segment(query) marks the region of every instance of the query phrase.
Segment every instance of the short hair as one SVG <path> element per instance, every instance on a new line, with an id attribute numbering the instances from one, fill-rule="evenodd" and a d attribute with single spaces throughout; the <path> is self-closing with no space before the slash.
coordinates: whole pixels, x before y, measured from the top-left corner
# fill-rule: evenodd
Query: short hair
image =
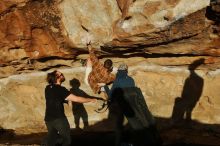
<path id="1" fill-rule="evenodd" d="M 46 79 L 48 83 L 48 84 L 52 85 L 56 83 L 57 79 L 57 73 L 56 75 L 57 71 L 58 70 L 56 70 L 52 72 L 47 74 L 47 79 Z"/>
<path id="2" fill-rule="evenodd" d="M 118 70 L 126 70 L 124 71 L 128 70 L 128 66 L 124 63 L 123 63 L 119 65 Z"/>
<path id="3" fill-rule="evenodd" d="M 107 69 L 109 70 L 107 71 L 112 71 L 112 67 L 113 63 L 111 59 L 106 59 L 104 63 L 104 67 Z"/>

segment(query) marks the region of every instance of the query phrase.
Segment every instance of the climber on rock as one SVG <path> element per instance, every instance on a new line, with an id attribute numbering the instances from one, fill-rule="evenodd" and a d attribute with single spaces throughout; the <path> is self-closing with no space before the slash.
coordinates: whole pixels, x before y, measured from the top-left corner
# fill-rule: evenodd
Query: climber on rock
<path id="1" fill-rule="evenodd" d="M 91 43 L 88 43 L 87 45 L 89 53 L 89 56 L 86 62 L 85 80 L 85 83 L 90 86 L 94 93 L 96 94 L 100 94 L 102 99 L 104 100 L 108 100 L 108 97 L 103 87 L 99 86 L 98 83 L 104 83 L 108 85 L 108 84 L 112 83 L 115 79 L 115 75 L 112 73 L 113 69 L 113 64 L 112 60 L 108 59 L 105 60 L 103 65 L 102 63 L 101 63 L 95 53 L 94 48 L 92 48 Z"/>

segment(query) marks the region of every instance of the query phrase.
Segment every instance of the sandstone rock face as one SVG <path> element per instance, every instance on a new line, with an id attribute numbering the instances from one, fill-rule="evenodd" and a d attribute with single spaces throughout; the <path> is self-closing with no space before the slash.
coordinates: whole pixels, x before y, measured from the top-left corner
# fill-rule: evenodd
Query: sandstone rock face
<path id="1" fill-rule="evenodd" d="M 17 63 L 16 69 L 9 73 L 1 76 L 7 76 L 23 70 L 38 70 L 43 68 L 36 66 L 28 67 L 27 64 L 30 59 L 32 63 L 37 62 L 41 58 L 50 58 L 51 56 L 61 58 L 75 58 L 79 54 L 86 53 L 85 44 L 90 40 L 102 54 L 106 54 L 115 55 L 114 51 L 125 50 L 122 48 L 133 48 L 127 50 L 131 53 L 137 52 L 146 53 L 156 53 L 163 54 L 164 52 L 174 54 L 196 54 L 202 55 L 207 54 L 214 54 L 218 56 L 218 51 L 210 46 L 213 39 L 207 34 L 210 29 L 210 23 L 206 21 L 206 8 L 210 2 L 209 0 L 192 0 L 194 1 L 187 0 L 145 1 L 147 0 L 135 1 L 125 1 L 121 0 L 115 1 L 82 1 L 78 2 L 71 0 L 57 1 L 59 0 L 52 1 L 48 0 L 42 1 L 34 1 L 22 0 L 20 1 L 2 1 L 0 27 L 1 25 L 1 40 L 0 45 L 2 54 L 0 59 L 3 66 L 10 66 Z M 170 42 L 175 42 L 180 43 L 182 47 L 179 51 L 172 49 L 164 49 L 163 44 L 170 44 Z M 214 5 L 213 10 L 218 9 Z M 188 39 L 187 43 L 182 41 Z M 198 41 L 201 46 L 197 46 Z M 151 51 L 151 47 L 156 48 Z"/>
<path id="2" fill-rule="evenodd" d="M 118 6 L 116 1 L 109 0 L 99 1 L 94 0 L 92 1 L 82 1 L 78 2 L 78 1 L 71 0 L 69 1 L 67 0 L 62 2 L 59 6 L 61 10 L 62 17 L 62 21 L 64 24 L 66 32 L 68 36 L 75 45 L 75 46 L 82 47 L 90 40 L 93 42 L 105 43 L 111 41 L 113 38 L 114 33 L 113 30 L 113 26 L 116 22 L 121 16 Z"/>
<path id="3" fill-rule="evenodd" d="M 219 70 L 220 64 L 219 38 L 220 4 L 219 0 L 137 0 L 84 0 L 78 1 L 72 0 L 0 0 L 0 7 L 0 123 L 0 127 L 4 129 L 13 129 L 17 133 L 28 133 L 46 131 L 43 119 L 45 107 L 44 92 L 46 74 L 54 69 L 58 69 L 64 73 L 67 79 L 64 85 L 70 88 L 69 80 L 76 78 L 81 82 L 80 88 L 90 95 L 97 96 L 93 94 L 90 88 L 83 83 L 84 69 L 79 63 L 79 59 L 84 59 L 88 57 L 86 43 L 90 41 L 96 49 L 97 55 L 101 58 L 111 58 L 117 67 L 122 61 L 129 64 L 129 73 L 135 80 L 137 85 L 142 91 L 151 112 L 159 121 L 160 127 L 167 126 L 187 120 L 202 124 L 202 128 L 208 128 L 218 131 L 220 122 L 219 113 L 220 96 L 218 91 L 220 84 Z M 96 113 L 97 104 L 84 104 L 89 116 L 90 130 L 109 130 L 113 128 L 109 121 L 108 112 L 100 114 Z M 72 112 L 66 105 L 66 111 L 71 127 L 75 127 Z M 193 71 L 192 64 L 197 60 L 203 58 L 204 62 Z M 84 127 L 82 121 L 80 127 Z"/>
<path id="4" fill-rule="evenodd" d="M 172 119 L 183 120 L 186 118 L 187 108 L 182 111 L 186 105 L 185 100 L 190 105 L 192 104 L 191 116 L 190 117 L 192 121 L 197 121 L 204 124 L 219 124 L 220 120 L 218 115 L 220 102 L 218 97 L 220 96 L 218 90 L 220 85 L 219 82 L 219 69 L 212 71 L 206 68 L 204 64 L 195 69 L 193 73 L 189 71 L 187 66 L 177 67 L 173 67 L 172 63 L 176 62 L 180 64 L 191 64 L 200 58 L 189 57 L 187 58 L 178 58 L 150 59 L 133 58 L 125 60 L 129 62 L 129 74 L 135 81 L 137 86 L 140 87 L 150 110 L 155 117 L 169 119 L 165 126 L 172 125 Z M 45 109 L 44 88 L 47 85 L 45 80 L 47 72 L 40 72 L 36 73 L 31 73 L 11 76 L 0 80 L 0 93 L 1 98 L 0 99 L 1 106 L 0 110 L 2 114 L 0 115 L 1 121 L 1 126 L 6 129 L 14 129 L 18 133 L 23 133 L 40 132 L 45 131 L 45 125 L 43 121 Z M 89 103 L 84 105 L 88 114 L 90 130 L 112 130 L 112 125 L 104 121 L 108 120 L 108 111 L 103 113 L 97 113 L 93 110 L 97 109 L 98 103 Z M 71 87 L 69 81 L 75 78 L 81 82 L 80 89 L 90 95 L 97 96 L 93 94 L 91 89 L 84 83 L 84 73 L 85 69 L 78 64 L 71 69 L 60 69 L 66 77 L 64 84 L 69 90 Z M 66 113 L 72 128 L 75 127 L 73 115 L 71 109 L 65 105 Z M 114 59 L 115 65 L 116 66 L 124 61 L 124 59 Z M 157 61 L 165 63 L 170 62 L 170 66 L 163 66 L 163 64 L 156 64 Z M 183 117 L 174 117 L 176 111 Z M 83 128 L 83 122 L 81 121 L 80 127 Z M 183 100 L 178 103 L 177 101 L 179 98 Z M 185 93 L 188 97 L 184 97 Z M 102 125 L 98 123 L 103 122 Z"/>

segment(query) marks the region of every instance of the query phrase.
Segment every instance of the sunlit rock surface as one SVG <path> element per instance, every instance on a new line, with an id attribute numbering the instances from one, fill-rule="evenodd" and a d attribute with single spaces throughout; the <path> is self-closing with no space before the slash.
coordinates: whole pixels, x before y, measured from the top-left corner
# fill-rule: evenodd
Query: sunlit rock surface
<path id="1" fill-rule="evenodd" d="M 194 128 L 219 132 L 220 119 L 218 115 L 220 102 L 219 83 L 220 51 L 219 52 L 220 41 L 219 37 L 220 31 L 220 0 L 214 0 L 109 0 L 83 0 L 79 1 L 69 0 L 1 0 L 0 5 L 0 116 L 0 128 L 11 129 L 20 134 L 46 131 L 43 118 L 45 108 L 44 91 L 46 74 L 55 69 L 62 71 L 66 77 L 65 86 L 70 89 L 69 81 L 76 77 L 81 83 L 80 88 L 88 94 L 95 96 L 89 87 L 84 84 L 84 69 L 78 60 L 88 58 L 88 52 L 86 48 L 86 43 L 91 41 L 102 61 L 106 58 L 111 58 L 116 68 L 122 61 L 129 64 L 129 74 L 134 78 L 137 85 L 142 91 L 151 112 L 156 118 L 161 129 L 186 122 L 191 124 Z M 98 103 L 94 104 L 89 103 L 84 105 L 89 116 L 89 131 L 103 131 L 112 130 L 112 126 L 108 120 L 108 111 L 101 114 L 95 113 Z M 204 57 L 204 63 L 197 67 L 194 72 L 189 72 L 189 67 L 195 61 Z M 66 111 L 71 127 L 75 127 L 74 120 L 71 109 L 65 105 Z M 79 127 L 83 128 L 82 120 Z M 192 107 L 186 111 L 186 106 Z"/>
<path id="2" fill-rule="evenodd" d="M 220 85 L 219 82 L 219 69 L 215 70 L 210 70 L 206 68 L 206 65 L 199 66 L 195 71 L 195 75 L 191 77 L 191 83 L 187 85 L 186 79 L 191 75 L 187 67 L 199 58 L 190 57 L 184 58 L 172 58 L 156 59 L 150 58 L 146 60 L 138 58 L 131 58 L 126 60 L 129 62 L 129 74 L 136 80 L 136 85 L 142 89 L 142 91 L 150 110 L 155 116 L 172 120 L 172 115 L 174 111 L 175 99 L 180 98 L 184 92 L 188 92 L 192 97 L 196 96 L 192 93 L 198 94 L 196 99 L 188 99 L 193 105 L 191 120 L 196 120 L 196 121 L 208 124 L 216 124 L 220 123 L 220 120 L 218 116 L 220 102 L 218 97 L 220 96 L 218 90 Z M 15 75 L 0 80 L 1 86 L 0 90 L 1 94 L 0 102 L 2 106 L 0 107 L 1 115 L 1 126 L 8 129 L 14 129 L 23 131 L 24 130 L 30 131 L 28 130 L 38 131 L 41 126 L 44 127 L 44 123 L 43 120 L 45 108 L 44 91 L 46 84 L 45 80 L 47 72 L 37 72 L 25 74 Z M 66 77 L 64 84 L 69 90 L 71 87 L 69 81 L 75 78 L 79 80 L 81 84 L 80 88 L 89 95 L 98 96 L 93 94 L 91 89 L 84 83 L 84 67 L 82 67 L 78 64 L 71 69 L 60 69 Z M 98 103 L 94 104 L 89 104 L 85 104 L 85 106 L 89 115 L 89 123 L 92 125 L 107 118 L 108 112 L 100 114 L 93 111 L 97 109 Z M 74 122 L 72 112 L 70 108 L 66 106 L 67 114 L 72 127 L 74 127 Z M 116 66 L 122 62 L 124 62 L 124 59 L 113 59 Z M 110 124 L 109 127 L 100 127 L 95 130 L 110 129 L 111 129 Z M 175 63 L 185 64 L 181 67 L 174 67 Z M 197 76 L 201 77 L 199 81 L 193 79 Z M 170 66 L 163 66 L 163 64 L 169 62 Z M 188 88 L 184 89 L 186 85 L 189 86 L 190 90 Z M 182 120 L 185 119 L 185 115 L 182 115 Z M 164 61 L 163 63 L 155 64 L 155 63 Z M 200 80 L 204 83 L 200 85 Z M 180 107 L 184 105 L 184 103 L 179 105 Z M 83 129 L 83 122 L 81 126 Z M 179 62 L 174 62 L 175 60 Z"/>
<path id="3" fill-rule="evenodd" d="M 43 58 L 47 58 L 47 60 L 53 60 L 54 58 L 69 59 L 75 59 L 80 54 L 88 54 L 85 45 L 90 40 L 101 54 L 107 54 L 113 56 L 117 56 L 117 51 L 121 51 L 121 55 L 128 53 L 132 54 L 136 53 L 149 54 L 156 53 L 161 54 L 168 53 L 172 54 L 213 55 L 218 56 L 218 50 L 212 46 L 217 38 L 213 35 L 211 35 L 213 30 L 211 20 L 207 20 L 207 8 L 210 4 L 210 0 L 170 0 L 162 1 L 158 0 L 154 1 L 149 0 L 133 1 L 125 1 L 121 0 L 115 1 L 106 0 L 98 1 L 82 1 L 66 0 L 62 1 L 54 0 L 46 0 L 32 1 L 28 0 L 14 1 L 10 1 L 2 0 L 0 9 L 1 15 L 0 25 L 1 27 L 0 36 L 1 56 L 0 60 L 2 65 L 1 66 L 5 68 L 0 71 L 2 77 L 18 73 L 22 70 L 26 71 L 33 70 L 42 70 L 44 67 L 36 65 Z M 217 13 L 215 5 L 212 15 Z"/>

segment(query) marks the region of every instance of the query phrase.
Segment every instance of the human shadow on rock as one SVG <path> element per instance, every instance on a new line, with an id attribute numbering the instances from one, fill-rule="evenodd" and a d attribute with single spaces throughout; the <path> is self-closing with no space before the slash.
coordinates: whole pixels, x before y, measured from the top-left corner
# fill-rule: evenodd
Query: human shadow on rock
<path id="1" fill-rule="evenodd" d="M 172 122 L 178 123 L 185 122 L 190 122 L 192 117 L 192 112 L 200 98 L 203 90 L 204 81 L 202 77 L 198 75 L 195 71 L 195 69 L 204 63 L 204 58 L 197 60 L 190 64 L 188 68 L 190 72 L 190 74 L 186 79 L 184 84 L 183 89 L 181 96 L 182 97 L 178 97 L 175 99 L 175 103 L 173 109 L 172 117 Z"/>
<path id="2" fill-rule="evenodd" d="M 74 121 L 75 123 L 76 129 L 80 129 L 80 117 L 82 120 L 84 125 L 84 129 L 88 128 L 89 124 L 88 119 L 88 114 L 83 104 L 83 103 L 72 102 L 72 112 L 74 117 Z M 93 98 L 100 99 L 97 97 L 91 96 L 87 94 L 87 93 L 80 89 L 80 85 L 81 85 L 79 80 L 75 78 L 73 78 L 73 79 L 69 81 L 69 82 L 71 86 L 70 92 L 74 94 L 75 95 L 84 97 L 89 98 Z"/>

